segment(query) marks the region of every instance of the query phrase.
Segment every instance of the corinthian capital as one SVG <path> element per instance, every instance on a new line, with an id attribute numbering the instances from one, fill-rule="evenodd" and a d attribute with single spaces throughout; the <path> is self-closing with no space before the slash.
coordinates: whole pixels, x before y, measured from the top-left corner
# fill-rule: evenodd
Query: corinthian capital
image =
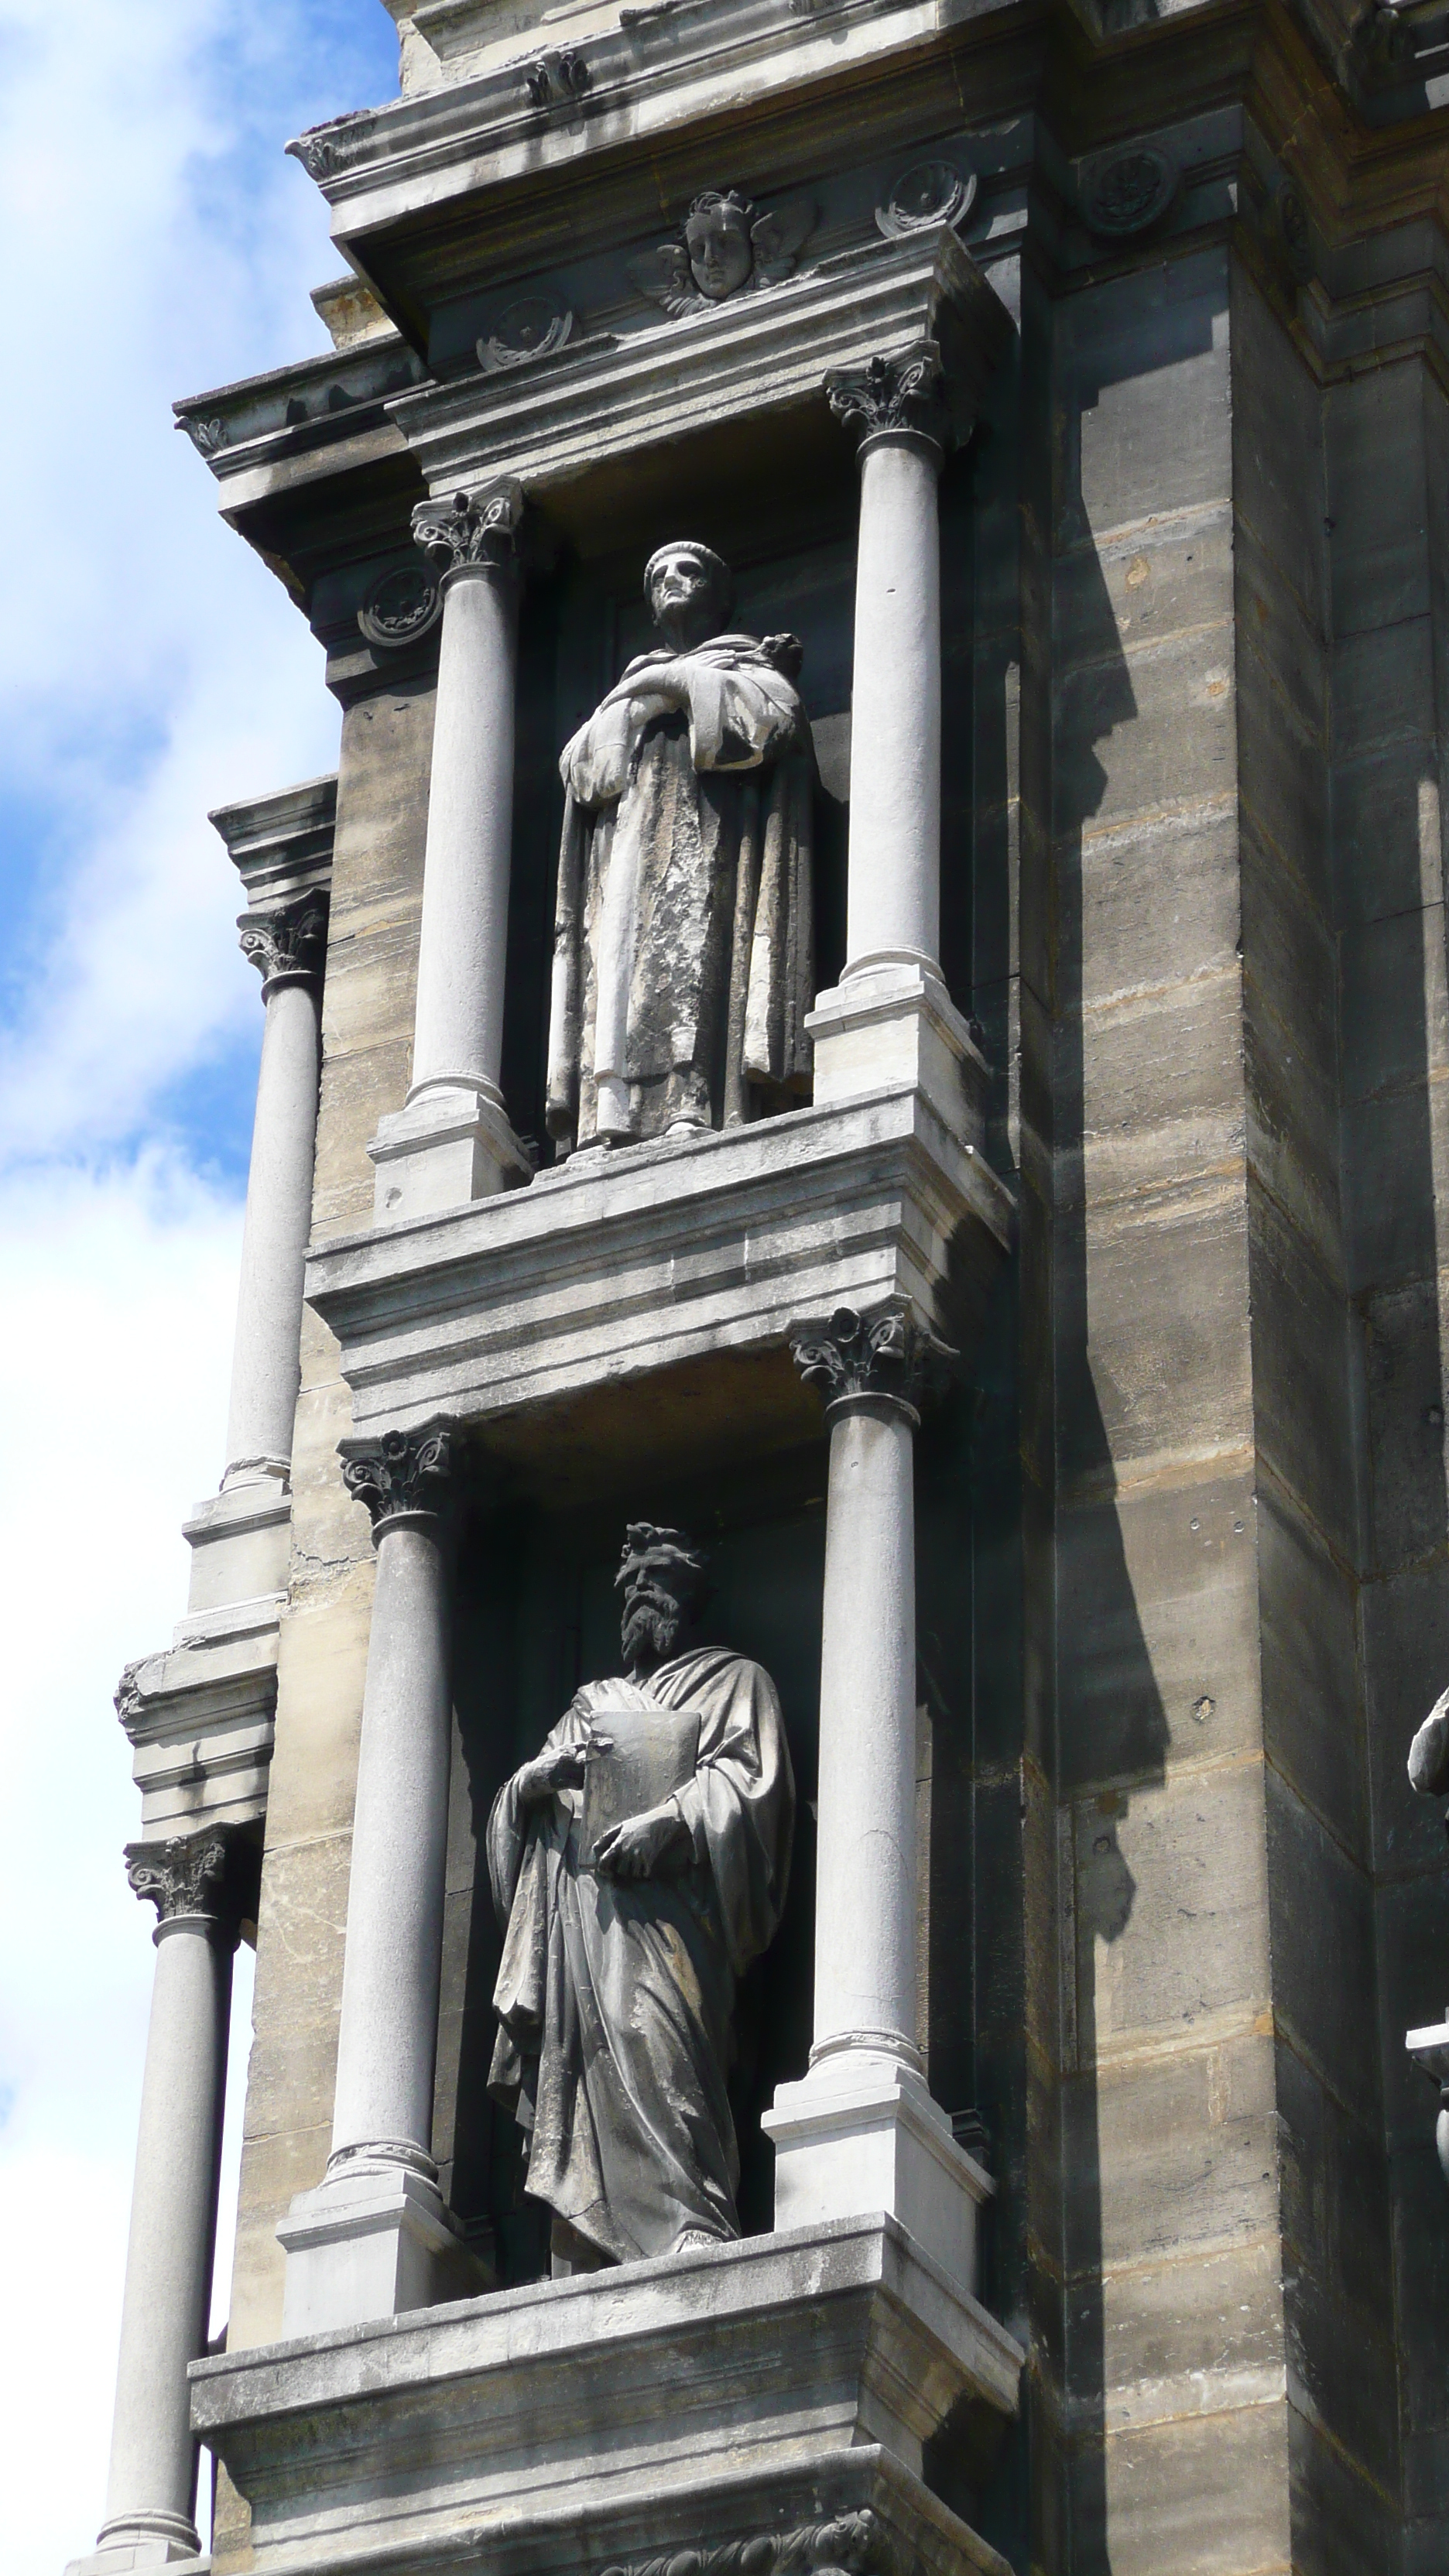
<path id="1" fill-rule="evenodd" d="M 944 450 L 951 432 L 944 387 L 944 371 L 938 343 L 925 339 L 895 357 L 873 357 L 864 368 L 832 370 L 825 380 L 826 394 L 835 417 L 862 441 L 887 432 L 912 432 Z"/>
<path id="2" fill-rule="evenodd" d="M 128 1882 L 136 1895 L 155 1904 L 160 1924 L 180 1916 L 201 1917 L 221 1925 L 234 1922 L 236 1909 L 228 1894 L 228 1836 L 218 1829 L 203 1830 L 161 1841 L 127 1845 L 125 1855 Z"/>
<path id="3" fill-rule="evenodd" d="M 438 1513 L 444 1503 L 451 1470 L 449 1427 L 435 1424 L 414 1431 L 388 1430 L 377 1442 L 349 1447 L 343 1458 L 343 1479 L 349 1493 L 367 1507 L 376 1533 L 386 1521 L 401 1514 Z"/>
<path id="4" fill-rule="evenodd" d="M 804 1382 L 817 1388 L 830 1406 L 848 1399 L 871 1398 L 894 1402 L 913 1414 L 957 1355 L 920 1321 L 908 1301 L 894 1300 L 866 1315 L 846 1306 L 836 1310 L 825 1324 L 803 1324 L 791 1334 L 792 1352 Z"/>
<path id="5" fill-rule="evenodd" d="M 238 922 L 242 952 L 261 972 L 263 998 L 274 985 L 284 982 L 316 982 L 323 972 L 328 915 L 328 897 L 324 891 L 312 890 L 291 902 L 268 911 L 244 914 Z"/>
<path id="6" fill-rule="evenodd" d="M 523 488 L 515 481 L 508 481 L 478 495 L 457 494 L 451 504 L 432 502 L 421 504 L 413 512 L 413 536 L 428 559 L 444 574 L 472 564 L 501 569 L 511 564 L 514 554 L 514 541 L 523 511 Z"/>

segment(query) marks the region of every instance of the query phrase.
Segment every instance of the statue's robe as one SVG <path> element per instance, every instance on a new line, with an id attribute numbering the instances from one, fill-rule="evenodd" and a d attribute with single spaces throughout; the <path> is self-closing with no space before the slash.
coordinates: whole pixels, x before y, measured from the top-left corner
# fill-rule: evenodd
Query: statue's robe
<path id="1" fill-rule="evenodd" d="M 727 2089 L 736 1978 L 772 1939 L 785 1900 L 794 1813 L 793 1779 L 778 1698 L 769 1676 L 749 1659 L 707 1648 L 670 1659 L 643 1685 L 622 1678 L 584 1686 L 547 1740 L 547 1749 L 583 1739 L 598 1709 L 634 1703 L 700 1712 L 696 1775 L 674 1795 L 690 1846 L 647 1880 L 616 1880 L 579 1866 L 580 1790 L 564 1790 L 526 1810 L 511 1780 L 495 1800 L 486 1835 L 493 1896 L 506 1936 L 494 2000 L 500 2022 L 488 2089 L 530 2132 L 527 2187 L 607 2262 L 667 2253 L 686 2235 L 737 2237 L 738 2151 Z"/>
<path id="2" fill-rule="evenodd" d="M 811 847 L 814 758 L 809 725 L 796 690 L 767 647 L 745 635 L 722 635 L 683 655 L 660 650 L 639 657 L 567 746 L 559 764 L 567 791 L 557 892 L 546 1115 L 550 1134 L 566 1149 L 605 1134 L 619 1141 L 654 1135 L 675 1124 L 719 1127 L 792 1102 L 808 1084 L 809 1047 L 802 1022 L 813 1001 Z M 688 706 L 663 715 L 649 705 L 650 680 L 667 665 Z"/>

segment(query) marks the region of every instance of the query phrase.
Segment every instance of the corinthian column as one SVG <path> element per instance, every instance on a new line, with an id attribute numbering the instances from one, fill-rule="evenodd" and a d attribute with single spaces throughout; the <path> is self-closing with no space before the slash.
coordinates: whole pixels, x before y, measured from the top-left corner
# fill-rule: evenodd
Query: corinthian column
<path id="1" fill-rule="evenodd" d="M 289 2336 L 357 2323 L 433 2303 L 467 2262 L 439 2192 L 431 2136 L 444 1904 L 451 1733 L 448 1587 L 442 1519 L 450 1472 L 449 1431 L 435 1424 L 420 1432 L 394 1432 L 348 1456 L 343 1471 L 348 1490 L 370 1510 L 378 1562 L 364 1697 L 352 1848 L 331 2153 L 322 2185 L 295 2200 L 278 2236 L 288 2251 L 283 2324 Z"/>
<path id="2" fill-rule="evenodd" d="M 268 1480 L 288 1481 L 299 1379 L 304 1260 L 310 1229 L 320 1062 L 320 1003 L 328 913 L 327 894 L 314 890 L 273 912 L 244 914 L 238 925 L 243 953 L 260 969 L 265 1016 L 246 1204 L 223 1489 Z"/>
<path id="3" fill-rule="evenodd" d="M 926 340 L 896 358 L 876 357 L 865 368 L 828 375 L 825 387 L 833 414 L 858 437 L 860 500 L 855 610 L 845 979 L 891 966 L 939 976 L 941 696 L 940 547 L 937 486 L 949 431 L 939 350 Z"/>
<path id="4" fill-rule="evenodd" d="M 824 1326 L 802 1326 L 792 1338 L 801 1375 L 824 1394 L 830 1443 L 821 1664 L 814 2029 L 809 2072 L 802 2082 L 781 2087 L 762 2123 L 776 2147 L 776 2225 L 783 2228 L 885 2209 L 969 2289 L 975 2281 L 975 2211 L 990 2181 L 954 2143 L 949 2119 L 929 2096 L 917 2040 L 914 1443 L 924 1382 L 949 1355 L 904 1303 L 893 1302 L 867 1316 L 840 1308 Z"/>
<path id="5" fill-rule="evenodd" d="M 132 1889 L 157 1906 L 155 1978 L 147 2043 L 130 2225 L 106 2510 L 93 2562 L 99 2569 L 161 2566 L 197 2554 L 200 2544 L 194 2520 L 196 2451 L 189 2424 L 188 2365 L 205 2351 L 212 2272 L 232 1968 L 245 1889 L 247 1848 L 228 1832 L 215 1829 L 126 1851 Z"/>
<path id="6" fill-rule="evenodd" d="M 512 482 L 477 496 L 459 494 L 451 506 L 424 503 L 414 514 L 415 539 L 441 573 L 442 619 L 425 863 L 411 1087 L 403 1113 L 382 1121 L 372 1150 L 377 1169 L 376 1211 L 381 1222 L 455 1206 L 492 1193 L 528 1170 L 505 1112 L 501 1074 L 513 802 L 517 596 L 516 534 L 523 507 L 521 487 Z"/>

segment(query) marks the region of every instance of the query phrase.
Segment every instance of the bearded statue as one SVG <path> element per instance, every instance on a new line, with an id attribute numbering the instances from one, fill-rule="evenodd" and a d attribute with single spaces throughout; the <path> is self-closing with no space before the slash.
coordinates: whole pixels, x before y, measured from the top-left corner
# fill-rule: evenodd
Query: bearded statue
<path id="1" fill-rule="evenodd" d="M 488 2089 L 527 2133 L 527 2193 L 550 2208 L 555 2275 L 737 2238 L 738 2151 L 728 2094 L 736 1979 L 773 1938 L 785 1901 L 794 1817 L 794 1785 L 777 1692 L 762 1667 L 726 1649 L 688 1646 L 683 1635 L 703 1591 L 704 1559 L 680 1530 L 631 1524 L 616 1581 L 623 1592 L 622 1675 L 583 1686 L 533 1759 L 498 1794 L 486 1833 L 491 1886 L 506 1939 L 494 1999 L 499 2024 Z"/>

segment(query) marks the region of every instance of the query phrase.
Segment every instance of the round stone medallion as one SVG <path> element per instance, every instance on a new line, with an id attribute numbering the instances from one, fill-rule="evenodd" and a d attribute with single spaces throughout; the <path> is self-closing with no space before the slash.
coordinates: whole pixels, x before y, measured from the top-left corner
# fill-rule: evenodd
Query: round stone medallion
<path id="1" fill-rule="evenodd" d="M 970 210 L 979 184 L 974 172 L 964 175 L 945 161 L 924 161 L 909 168 L 893 185 L 886 205 L 876 215 L 878 227 L 889 239 L 940 225 L 957 226 Z"/>
<path id="2" fill-rule="evenodd" d="M 1101 160 L 1084 180 L 1081 193 L 1082 214 L 1090 230 L 1105 237 L 1127 237 L 1147 230 L 1167 212 L 1177 190 L 1178 173 L 1166 156 L 1150 146 L 1136 145 Z"/>
<path id="3" fill-rule="evenodd" d="M 378 577 L 371 586 L 358 613 L 358 626 L 369 645 L 385 649 L 398 649 L 418 641 L 439 620 L 442 599 L 436 582 L 424 565 L 399 564 Z"/>

